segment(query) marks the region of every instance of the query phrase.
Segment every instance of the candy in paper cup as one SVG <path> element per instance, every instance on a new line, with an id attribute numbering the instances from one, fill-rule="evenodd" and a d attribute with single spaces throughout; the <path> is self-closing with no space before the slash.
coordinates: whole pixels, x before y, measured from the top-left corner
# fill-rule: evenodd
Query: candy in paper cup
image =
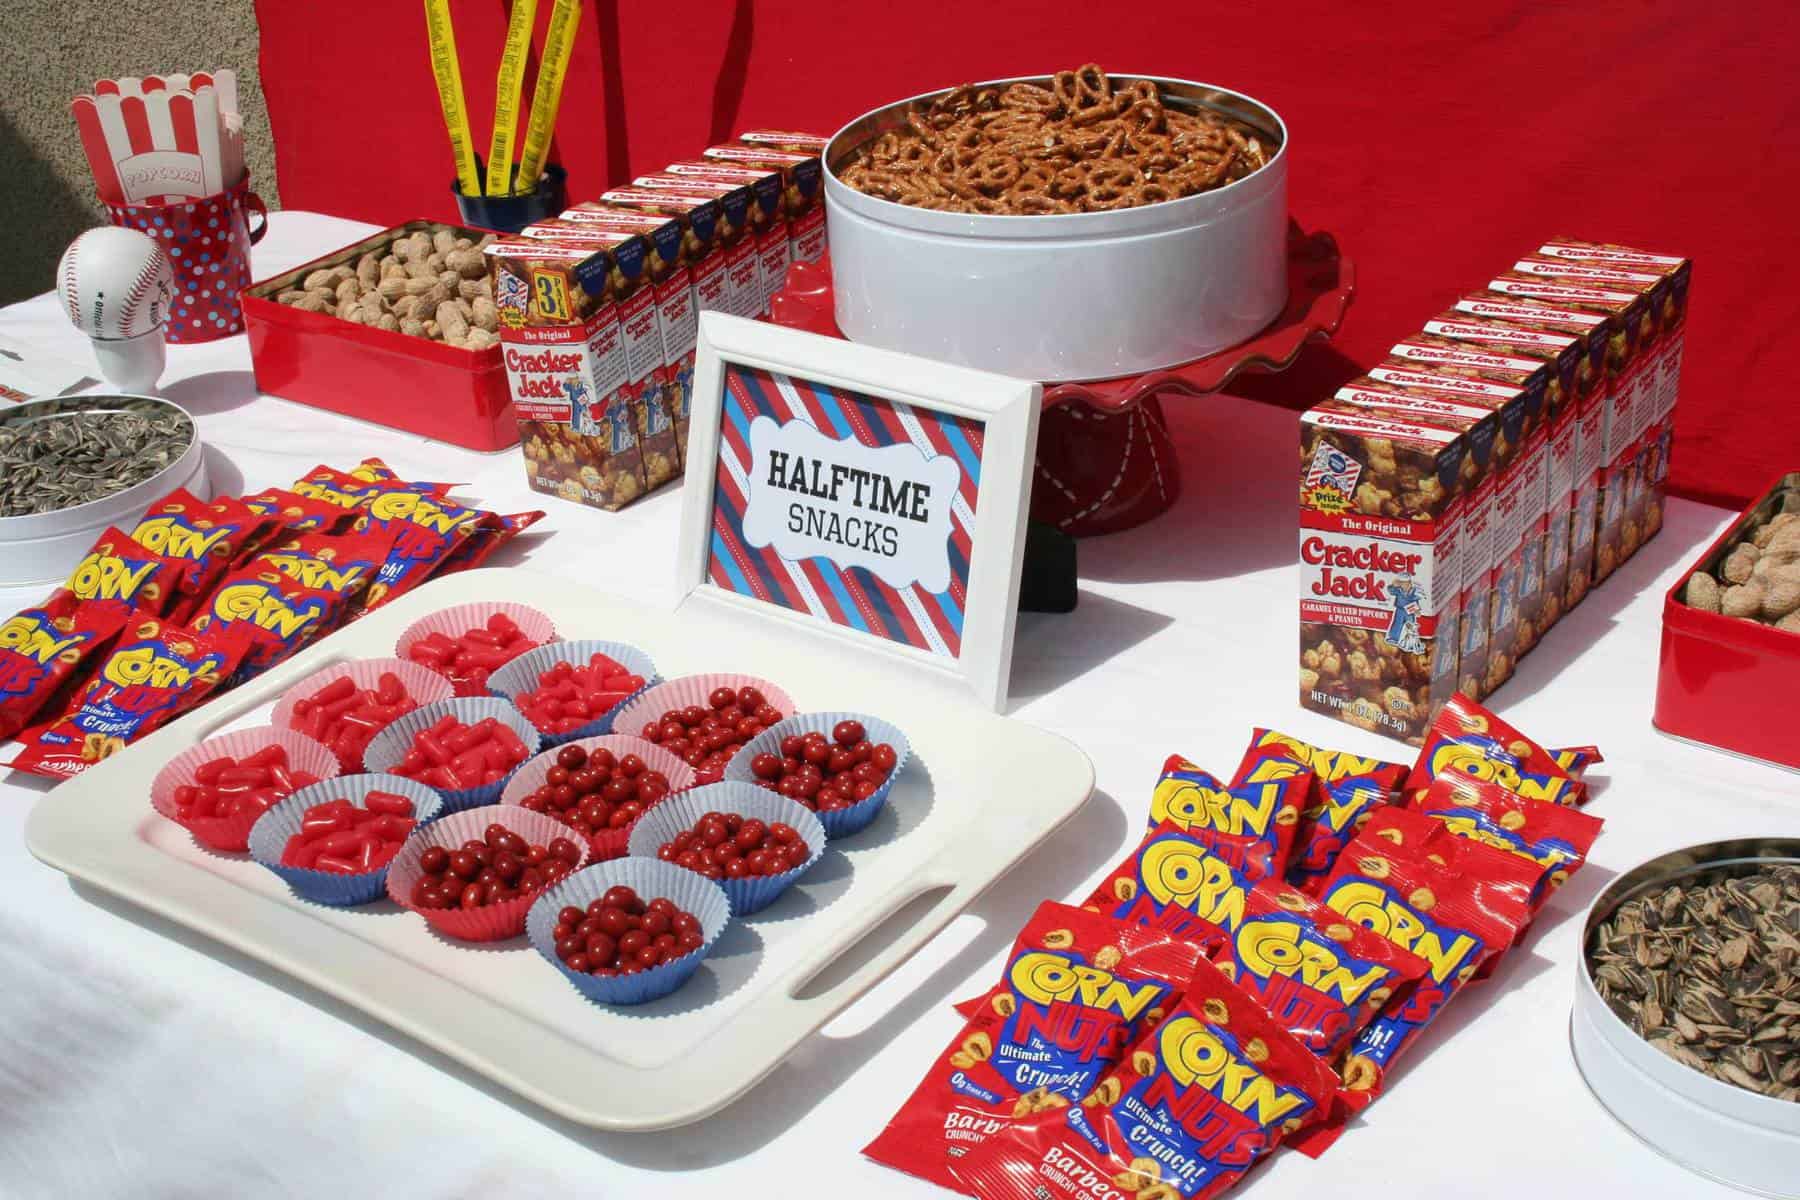
<path id="1" fill-rule="evenodd" d="M 527 912 L 541 893 L 472 909 L 422 909 L 412 903 L 412 890 L 424 874 L 419 861 L 425 849 L 436 845 L 453 852 L 469 841 L 483 841 L 488 824 L 498 823 L 532 843 L 547 846 L 557 838 L 566 838 L 582 852 L 576 870 L 587 863 L 586 847 L 554 818 L 516 807 L 489 805 L 447 814 L 415 831 L 390 863 L 386 884 L 387 895 L 397 904 L 419 915 L 443 936 L 459 940 L 481 942 L 501 940 L 517 936 L 524 931 Z"/>
<path id="2" fill-rule="evenodd" d="M 745 686 L 755 687 L 763 693 L 765 701 L 786 715 L 794 714 L 795 705 L 785 690 L 767 680 L 754 676 L 731 673 L 710 673 L 673 678 L 648 688 L 622 706 L 612 716 L 612 731 L 641 737 L 647 723 L 658 719 L 666 712 L 691 706 L 709 708 L 710 692 L 722 686 L 740 689 Z"/>
<path id="3" fill-rule="evenodd" d="M 435 790 L 419 782 L 388 774 L 365 773 L 341 776 L 300 789 L 263 814 L 252 829 L 247 845 L 252 859 L 281 878 L 302 898 L 330 906 L 352 906 L 375 901 L 385 893 L 388 864 L 374 871 L 350 874 L 284 865 L 281 860 L 289 839 L 300 832 L 306 810 L 314 805 L 342 798 L 361 809 L 369 792 L 380 791 L 406 796 L 414 805 L 415 830 L 441 814 L 442 800 Z"/>
<path id="4" fill-rule="evenodd" d="M 674 794 L 656 804 L 633 825 L 628 842 L 628 854 L 635 858 L 657 859 L 659 847 L 683 831 L 690 830 L 707 812 L 734 813 L 769 824 L 780 822 L 793 827 L 811 852 L 805 865 L 775 876 L 731 878 L 715 881 L 726 892 L 733 916 L 744 917 L 768 906 L 817 863 L 829 838 L 818 816 L 794 800 L 747 782 L 721 782 Z"/>
<path id="5" fill-rule="evenodd" d="M 429 614 L 406 628 L 396 642 L 396 656 L 411 661 L 409 651 L 415 643 L 434 632 L 455 639 L 473 629 L 485 628 L 489 618 L 497 613 L 506 615 L 536 647 L 556 640 L 555 625 L 548 615 L 527 605 L 509 602 L 471 602 L 448 607 Z M 457 696 L 486 696 L 488 692 L 485 682 L 452 680 Z"/>
<path id="6" fill-rule="evenodd" d="M 731 918 L 729 901 L 719 885 L 698 874 L 652 858 L 629 857 L 594 865 L 572 875 L 545 891 L 532 906 L 525 925 L 532 946 L 589 1000 L 602 1005 L 637 1005 L 669 995 L 687 982 L 716 943 Z M 663 897 L 696 917 L 702 927 L 703 945 L 691 953 L 636 974 L 604 977 L 570 971 L 555 954 L 554 930 L 558 913 L 565 905 L 584 909 L 613 886 L 629 886 L 645 901 Z"/>
<path id="7" fill-rule="evenodd" d="M 203 741 L 172 757 L 154 777 L 151 788 L 151 803 L 156 812 L 187 829 L 202 846 L 221 852 L 244 852 L 252 828 L 263 813 L 257 812 L 225 817 L 181 818 L 175 799 L 177 788 L 194 783 L 196 770 L 205 763 L 225 756 L 239 760 L 271 745 L 280 745 L 286 749 L 289 770 L 304 772 L 319 780 L 333 779 L 341 773 L 336 756 L 321 743 L 294 731 L 265 725 L 232 731 Z"/>
<path id="8" fill-rule="evenodd" d="M 363 760 L 368 771 L 392 773 L 403 762 L 416 734 L 430 727 L 446 715 L 453 715 L 460 724 L 470 725 L 492 716 L 509 727 L 526 746 L 527 760 L 540 749 L 539 733 L 508 701 L 497 697 L 455 697 L 423 706 L 403 715 L 379 732 L 364 751 Z M 497 803 L 506 783 L 517 770 L 516 766 L 505 778 L 479 787 L 460 789 L 439 789 L 446 813 Z"/>
<path id="9" fill-rule="evenodd" d="M 847 720 L 859 721 L 864 727 L 867 739 L 874 744 L 891 744 L 896 752 L 896 762 L 886 781 L 870 797 L 847 808 L 817 814 L 829 838 L 835 840 L 854 834 L 866 827 L 876 818 L 910 757 L 910 742 L 897 727 L 879 718 L 852 712 L 816 712 L 792 717 L 771 727 L 751 740 L 727 765 L 724 778 L 729 781 L 754 782 L 755 777 L 749 766 L 757 755 L 765 752 L 779 755 L 780 741 L 789 736 L 821 731 L 829 740 L 837 723 Z"/>
<path id="10" fill-rule="evenodd" d="M 647 768 L 662 774 L 669 780 L 672 795 L 693 786 L 695 775 L 693 769 L 676 755 L 649 741 L 623 734 L 608 734 L 577 739 L 564 745 L 577 745 L 590 754 L 597 749 L 608 749 L 619 759 L 633 753 L 644 761 Z M 500 804 L 517 806 L 546 782 L 547 773 L 556 763 L 560 745 L 531 758 L 507 782 L 500 797 Z M 603 831 L 588 839 L 593 861 L 603 861 L 624 856 L 631 826 Z M 566 827 L 572 836 L 580 832 Z"/>
<path id="11" fill-rule="evenodd" d="M 450 698 L 454 692 L 450 680 L 421 664 L 398 658 L 354 659 L 332 665 L 310 675 L 279 698 L 271 715 L 271 723 L 278 728 L 296 728 L 295 708 L 298 702 L 316 695 L 327 686 L 347 676 L 359 691 L 376 689 L 384 674 L 393 674 L 405 689 L 413 708 Z M 355 752 L 337 755 L 344 772 L 358 772 L 364 768 L 362 750 L 380 729 L 374 729 Z"/>
<path id="12" fill-rule="evenodd" d="M 632 674 L 645 678 L 646 684 L 598 717 L 570 731 L 555 734 L 540 728 L 544 746 L 555 746 L 578 739 L 611 732 L 611 718 L 639 695 L 658 683 L 653 662 L 647 653 L 629 644 L 600 640 L 558 641 L 540 646 L 512 660 L 489 677 L 490 692 L 516 702 L 518 697 L 538 689 L 540 675 L 561 661 L 585 668 L 595 654 L 603 654 Z"/>

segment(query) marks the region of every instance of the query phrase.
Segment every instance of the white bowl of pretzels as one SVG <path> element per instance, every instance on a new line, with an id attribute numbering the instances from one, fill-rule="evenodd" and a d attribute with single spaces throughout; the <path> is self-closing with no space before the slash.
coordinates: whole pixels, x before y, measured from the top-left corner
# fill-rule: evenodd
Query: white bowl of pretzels
<path id="1" fill-rule="evenodd" d="M 1092 66 L 1077 71 L 969 85 L 914 97 L 865 114 L 834 135 L 825 153 L 825 185 L 836 320 L 850 340 L 1025 378 L 1048 381 L 1107 379 L 1178 365 L 1246 341 L 1276 318 L 1287 299 L 1287 129 L 1275 111 L 1252 98 L 1212 85 L 1153 77 L 1107 74 Z"/>

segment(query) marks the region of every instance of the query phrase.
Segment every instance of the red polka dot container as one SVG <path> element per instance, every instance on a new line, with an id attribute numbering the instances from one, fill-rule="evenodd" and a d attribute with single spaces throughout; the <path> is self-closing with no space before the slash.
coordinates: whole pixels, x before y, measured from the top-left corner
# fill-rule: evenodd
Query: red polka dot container
<path id="1" fill-rule="evenodd" d="M 112 224 L 147 232 L 164 250 L 173 265 L 175 288 L 165 332 L 168 342 L 186 343 L 203 342 L 239 333 L 245 329 L 238 294 L 251 283 L 250 249 L 267 231 L 267 213 L 262 199 L 249 190 L 248 176 L 233 187 L 211 196 L 159 204 L 107 205 Z"/>

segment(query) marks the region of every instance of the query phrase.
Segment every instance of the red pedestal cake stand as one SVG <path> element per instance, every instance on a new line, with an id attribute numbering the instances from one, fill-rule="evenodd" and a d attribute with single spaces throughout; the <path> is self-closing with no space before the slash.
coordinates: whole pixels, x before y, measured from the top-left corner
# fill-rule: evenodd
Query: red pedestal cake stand
<path id="1" fill-rule="evenodd" d="M 1077 537 L 1117 532 L 1141 524 L 1168 509 L 1180 493 L 1179 467 L 1160 403 L 1163 396 L 1202 397 L 1221 391 L 1241 372 L 1278 372 L 1292 365 L 1307 342 L 1335 335 L 1354 296 L 1354 263 L 1341 254 L 1330 233 L 1305 233 L 1296 225 L 1289 228 L 1289 303 L 1272 324 L 1244 343 L 1176 367 L 1101 381 L 1047 384 L 1044 389 L 1032 502 L 1032 517 Z M 830 265 L 827 259 L 791 267 L 783 290 L 772 299 L 769 319 L 778 324 L 842 339 L 835 321 Z"/>

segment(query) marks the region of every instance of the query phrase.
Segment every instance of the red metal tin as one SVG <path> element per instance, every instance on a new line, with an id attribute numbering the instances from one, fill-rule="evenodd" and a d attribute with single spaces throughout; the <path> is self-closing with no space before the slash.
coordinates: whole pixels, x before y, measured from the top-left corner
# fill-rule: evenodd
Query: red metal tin
<path id="1" fill-rule="evenodd" d="M 1675 583 L 1665 597 L 1658 683 L 1653 725 L 1664 732 L 1793 769 L 1800 769 L 1800 723 L 1789 697 L 1800 674 L 1800 634 L 1691 607 L 1680 598 L 1690 575 L 1700 570 L 1712 572 L 1752 525 L 1788 507 L 1800 506 L 1800 471 L 1777 477 L 1761 500 L 1746 510 Z"/>
<path id="2" fill-rule="evenodd" d="M 480 451 L 499 451 L 518 444 L 519 436 L 500 346 L 474 351 L 278 304 L 273 297 L 317 269 L 355 261 L 363 252 L 420 229 L 431 231 L 441 223 L 415 219 L 246 288 L 241 295 L 258 391 Z M 459 233 L 479 239 L 486 231 L 462 228 Z"/>

